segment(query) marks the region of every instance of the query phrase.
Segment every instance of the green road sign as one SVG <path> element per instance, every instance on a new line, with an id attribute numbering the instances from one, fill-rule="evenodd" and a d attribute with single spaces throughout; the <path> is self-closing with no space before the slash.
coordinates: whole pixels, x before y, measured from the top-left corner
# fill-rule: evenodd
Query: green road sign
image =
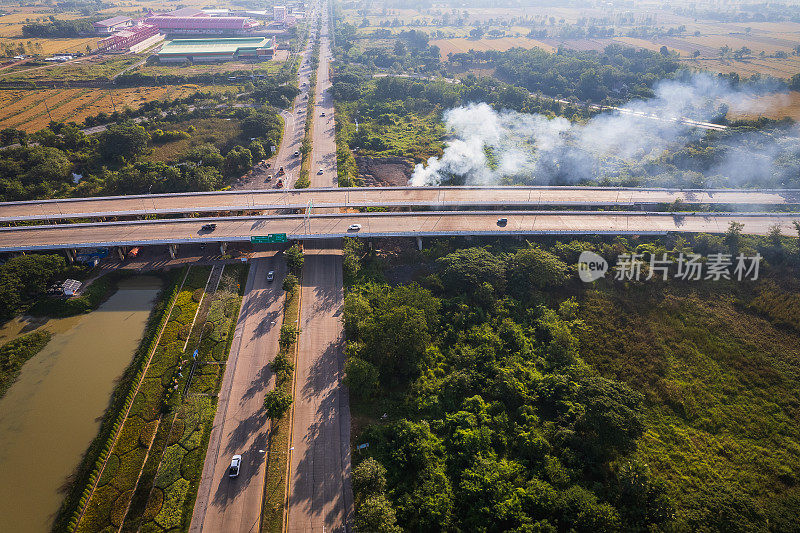
<path id="1" fill-rule="evenodd" d="M 256 244 L 279 243 L 287 243 L 287 233 L 277 233 L 275 234 L 270 234 L 263 236 L 251 236 L 251 243 Z"/>

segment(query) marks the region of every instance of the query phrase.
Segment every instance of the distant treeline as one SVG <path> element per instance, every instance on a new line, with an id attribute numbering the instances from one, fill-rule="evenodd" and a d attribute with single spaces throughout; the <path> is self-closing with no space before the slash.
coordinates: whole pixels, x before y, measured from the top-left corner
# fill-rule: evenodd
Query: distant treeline
<path id="1" fill-rule="evenodd" d="M 51 22 L 43 23 L 36 22 L 24 25 L 22 31 L 24 37 L 53 38 L 71 38 L 93 34 L 93 23 L 97 18 L 88 18 L 72 20 L 54 20 L 51 16 Z"/>

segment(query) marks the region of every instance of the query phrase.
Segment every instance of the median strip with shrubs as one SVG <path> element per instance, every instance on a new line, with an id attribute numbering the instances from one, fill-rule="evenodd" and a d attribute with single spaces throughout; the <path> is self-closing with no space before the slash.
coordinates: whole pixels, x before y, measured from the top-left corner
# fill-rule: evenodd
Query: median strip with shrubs
<path id="1" fill-rule="evenodd" d="M 286 253 L 290 272 L 284 280 L 283 288 L 286 292 L 284 307 L 284 317 L 279 342 L 279 351 L 270 366 L 276 377 L 276 388 L 268 393 L 265 399 L 265 408 L 271 422 L 269 438 L 269 450 L 262 507 L 261 533 L 279 533 L 283 530 L 284 516 L 286 509 L 288 467 L 291 426 L 291 418 L 288 414 L 293 401 L 294 372 L 297 350 L 297 339 L 300 332 L 296 324 L 299 319 L 301 289 L 298 280 L 304 260 L 302 250 L 295 244 Z"/>

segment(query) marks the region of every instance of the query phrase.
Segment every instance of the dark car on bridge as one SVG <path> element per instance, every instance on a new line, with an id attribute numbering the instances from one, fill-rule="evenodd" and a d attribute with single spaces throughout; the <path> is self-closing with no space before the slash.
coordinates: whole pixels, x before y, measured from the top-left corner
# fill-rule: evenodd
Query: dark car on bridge
<path id="1" fill-rule="evenodd" d="M 212 223 L 206 223 L 208 224 L 204 224 L 201 228 L 201 231 L 206 232 L 211 232 L 215 230 L 216 228 L 216 224 Z"/>

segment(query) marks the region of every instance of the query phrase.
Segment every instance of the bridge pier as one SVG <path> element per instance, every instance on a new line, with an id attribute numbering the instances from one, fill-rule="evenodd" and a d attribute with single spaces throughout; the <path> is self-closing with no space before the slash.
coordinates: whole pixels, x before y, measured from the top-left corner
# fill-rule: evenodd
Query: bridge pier
<path id="1" fill-rule="evenodd" d="M 171 258 L 171 259 L 175 259 L 177 251 L 177 244 L 169 244 L 168 247 L 168 251 Z"/>
<path id="2" fill-rule="evenodd" d="M 64 249 L 65 254 L 69 263 L 71 264 L 74 263 L 76 254 L 76 250 L 74 249 Z"/>
<path id="3" fill-rule="evenodd" d="M 227 251 L 227 242 L 220 242 L 220 253 L 224 255 Z"/>
<path id="4" fill-rule="evenodd" d="M 416 239 L 418 250 L 421 251 L 423 250 L 423 244 L 422 237 L 417 236 Z"/>

